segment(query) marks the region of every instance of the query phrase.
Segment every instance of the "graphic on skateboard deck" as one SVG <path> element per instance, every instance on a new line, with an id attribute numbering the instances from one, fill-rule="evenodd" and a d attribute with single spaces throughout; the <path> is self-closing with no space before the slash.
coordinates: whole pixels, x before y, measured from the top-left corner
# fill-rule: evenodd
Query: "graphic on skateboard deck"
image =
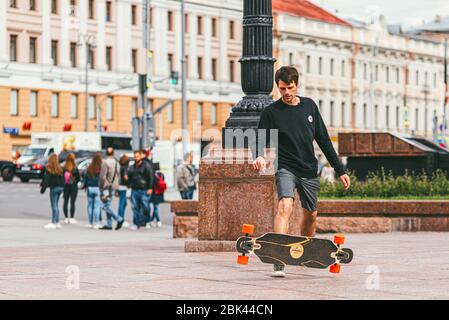
<path id="1" fill-rule="evenodd" d="M 353 251 L 348 248 L 340 248 L 344 243 L 344 235 L 338 234 L 334 236 L 334 241 L 311 237 L 306 237 L 275 233 L 266 233 L 258 237 L 253 237 L 249 236 L 254 232 L 254 226 L 250 225 L 243 225 L 243 233 L 247 234 L 237 239 L 236 245 L 237 251 L 242 254 L 238 258 L 238 264 L 248 264 L 248 254 L 255 254 L 262 262 L 270 264 L 295 265 L 313 268 L 320 268 L 324 269 L 330 267 L 329 271 L 333 273 L 340 273 L 340 263 L 344 264 L 351 263 L 353 256 Z"/>

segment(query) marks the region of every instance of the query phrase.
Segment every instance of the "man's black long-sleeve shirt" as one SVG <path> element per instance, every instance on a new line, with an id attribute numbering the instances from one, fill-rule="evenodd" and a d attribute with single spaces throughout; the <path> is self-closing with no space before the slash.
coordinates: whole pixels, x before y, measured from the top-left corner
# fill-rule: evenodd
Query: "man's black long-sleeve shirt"
<path id="1" fill-rule="evenodd" d="M 154 180 L 153 168 L 150 162 L 143 159 L 140 165 L 135 164 L 129 168 L 128 175 L 128 179 L 130 189 L 141 190 L 148 190 L 153 188 Z"/>
<path id="2" fill-rule="evenodd" d="M 308 178 L 314 178 L 318 176 L 318 162 L 314 152 L 313 140 L 316 140 L 319 146 L 332 166 L 339 176 L 345 174 L 344 169 L 336 153 L 328 134 L 327 129 L 321 116 L 318 107 L 312 99 L 305 97 L 299 97 L 300 101 L 298 105 L 294 106 L 285 104 L 281 98 L 268 106 L 262 111 L 258 128 L 261 129 L 267 129 L 267 134 L 269 134 L 269 129 L 278 129 L 278 143 L 277 147 L 278 165 L 278 170 L 284 168 L 295 174 L 297 177 Z M 260 156 L 260 149 L 256 156 Z"/>

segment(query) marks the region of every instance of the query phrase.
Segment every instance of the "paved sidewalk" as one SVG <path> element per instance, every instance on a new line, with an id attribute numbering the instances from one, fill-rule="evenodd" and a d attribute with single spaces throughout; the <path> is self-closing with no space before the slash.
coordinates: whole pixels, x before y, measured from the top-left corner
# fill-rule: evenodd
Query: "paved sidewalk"
<path id="1" fill-rule="evenodd" d="M 357 234 L 347 235 L 347 245 L 355 250 L 355 260 L 349 265 L 343 266 L 341 274 L 335 275 L 325 270 L 309 269 L 298 267 L 287 267 L 287 279 L 274 279 L 270 277 L 270 266 L 261 263 L 256 257 L 252 257 L 248 266 L 236 265 L 236 253 L 183 253 L 184 239 L 171 239 L 171 227 L 134 232 L 126 229 L 116 232 L 93 230 L 77 226 L 66 226 L 59 230 L 43 230 L 41 220 L 26 220 L 0 219 L 0 299 L 449 299 L 449 243 L 447 233 L 419 233 Z M 79 290 L 76 280 L 79 273 Z M 327 238 L 332 235 L 320 235 Z"/>

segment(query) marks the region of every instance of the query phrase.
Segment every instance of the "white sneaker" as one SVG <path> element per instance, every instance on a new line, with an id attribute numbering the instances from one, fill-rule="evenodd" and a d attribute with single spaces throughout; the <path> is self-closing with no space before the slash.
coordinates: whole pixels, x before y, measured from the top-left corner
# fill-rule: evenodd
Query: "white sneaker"
<path id="1" fill-rule="evenodd" d="M 97 229 L 97 230 L 101 228 L 101 225 L 99 224 L 95 224 L 93 227 L 93 229 Z"/>
<path id="2" fill-rule="evenodd" d="M 70 219 L 69 218 L 65 218 L 64 221 L 65 224 L 70 224 Z"/>
<path id="3" fill-rule="evenodd" d="M 135 231 L 137 231 L 139 228 L 135 225 L 133 224 L 130 228 L 130 230 Z"/>
<path id="4" fill-rule="evenodd" d="M 158 228 L 162 227 L 162 223 L 160 220 L 158 223 L 157 221 L 157 226 Z"/>
<path id="5" fill-rule="evenodd" d="M 156 221 L 152 221 L 154 222 L 151 222 L 151 226 L 155 228 L 157 226 Z"/>
<path id="6" fill-rule="evenodd" d="M 124 222 L 122 227 L 125 228 L 129 228 L 131 225 L 127 222 L 126 221 Z"/>
<path id="7" fill-rule="evenodd" d="M 56 226 L 57 229 L 60 229 L 61 228 L 61 224 L 59 223 L 57 223 Z"/>
<path id="8" fill-rule="evenodd" d="M 274 269 L 271 275 L 273 277 L 281 278 L 285 277 L 284 266 L 285 265 L 273 265 Z"/>
<path id="9" fill-rule="evenodd" d="M 69 221 L 69 223 L 74 224 L 78 224 L 77 220 L 73 218 L 72 217 Z"/>
<path id="10" fill-rule="evenodd" d="M 149 223 L 147 223 L 145 227 L 147 229 L 151 229 L 151 224 Z"/>
<path id="11" fill-rule="evenodd" d="M 56 229 L 56 224 L 50 223 L 46 225 L 43 227 L 46 229 Z"/>
<path id="12" fill-rule="evenodd" d="M 92 224 L 88 224 L 87 226 L 86 224 L 86 227 L 92 229 L 93 227 L 93 225 Z"/>

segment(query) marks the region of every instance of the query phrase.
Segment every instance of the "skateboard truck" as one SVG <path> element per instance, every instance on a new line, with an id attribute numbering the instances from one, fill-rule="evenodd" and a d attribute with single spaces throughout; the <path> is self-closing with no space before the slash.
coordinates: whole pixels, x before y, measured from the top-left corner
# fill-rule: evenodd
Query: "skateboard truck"
<path id="1" fill-rule="evenodd" d="M 238 264 L 247 265 L 248 263 L 249 257 L 245 254 L 249 254 L 252 249 L 252 243 L 248 241 L 252 239 L 248 237 L 253 234 L 254 230 L 254 225 L 246 224 L 244 224 L 242 228 L 242 232 L 246 235 L 242 242 L 241 242 L 236 245 L 240 246 L 243 251 L 242 255 L 239 255 L 237 261 Z"/>

